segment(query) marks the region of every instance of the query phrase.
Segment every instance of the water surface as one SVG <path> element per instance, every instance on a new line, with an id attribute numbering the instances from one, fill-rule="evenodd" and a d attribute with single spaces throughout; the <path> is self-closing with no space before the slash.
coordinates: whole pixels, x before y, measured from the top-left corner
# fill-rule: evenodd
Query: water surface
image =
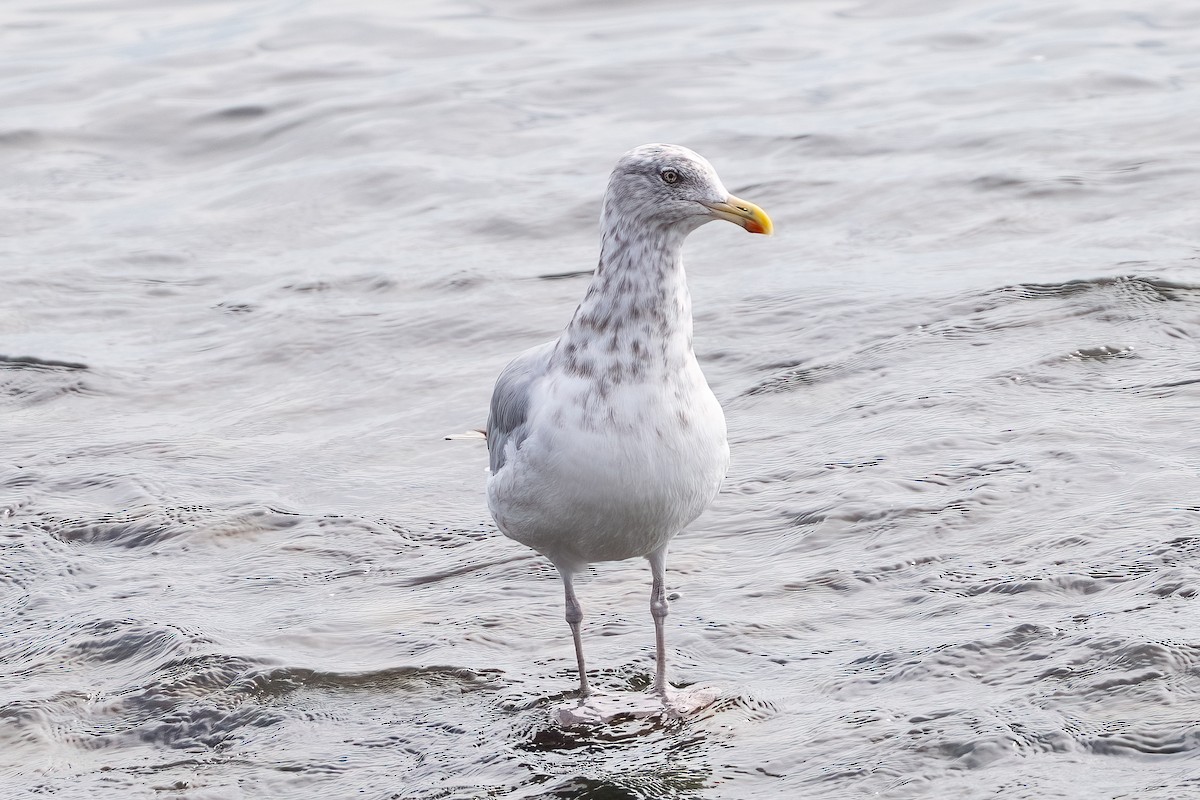
<path id="1" fill-rule="evenodd" d="M 1200 391 L 1197 183 L 1200 13 L 1185 4 L 848 2 L 610 3 L 137 2 L 7 6 L 0 66 L 0 442 L 0 793 L 7 797 L 750 798 L 772 797 L 1181 798 L 1200 795 L 1200 497 L 1195 423 Z M 778 235 L 769 240 L 716 224 L 698 231 L 687 248 L 699 357 L 729 420 L 734 467 L 715 506 L 674 543 L 669 566 L 672 680 L 721 686 L 719 703 L 689 722 L 564 732 L 548 716 L 576 684 L 558 577 L 541 558 L 497 534 L 483 503 L 483 447 L 441 437 L 483 423 L 493 378 L 516 352 L 557 335 L 586 287 L 606 173 L 622 151 L 651 140 L 684 143 L 711 158 L 731 190 L 771 211 Z M 644 688 L 654 669 L 645 564 L 602 564 L 580 584 L 594 682 L 614 691 Z"/>

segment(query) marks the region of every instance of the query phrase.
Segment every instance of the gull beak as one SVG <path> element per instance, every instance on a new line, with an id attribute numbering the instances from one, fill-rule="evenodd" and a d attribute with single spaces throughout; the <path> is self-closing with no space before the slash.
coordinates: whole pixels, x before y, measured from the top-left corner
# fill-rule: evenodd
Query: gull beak
<path id="1" fill-rule="evenodd" d="M 769 217 L 759 206 L 731 195 L 724 202 L 708 203 L 702 203 L 713 212 L 715 217 L 735 223 L 752 233 L 771 235 L 773 231 L 773 223 Z"/>

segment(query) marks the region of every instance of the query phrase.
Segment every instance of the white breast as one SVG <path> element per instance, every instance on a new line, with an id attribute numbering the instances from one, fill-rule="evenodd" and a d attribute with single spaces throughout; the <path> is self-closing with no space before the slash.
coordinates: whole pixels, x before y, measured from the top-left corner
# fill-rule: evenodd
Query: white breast
<path id="1" fill-rule="evenodd" d="M 593 561 L 621 560 L 654 552 L 700 514 L 715 497 L 729 463 L 723 412 L 693 360 L 688 368 L 666 383 L 635 383 L 604 387 L 604 383 L 552 371 L 540 382 L 531 400 L 530 431 L 518 450 L 514 446 L 503 468 L 488 480 L 488 498 L 491 511 L 503 533 L 574 569 Z"/>

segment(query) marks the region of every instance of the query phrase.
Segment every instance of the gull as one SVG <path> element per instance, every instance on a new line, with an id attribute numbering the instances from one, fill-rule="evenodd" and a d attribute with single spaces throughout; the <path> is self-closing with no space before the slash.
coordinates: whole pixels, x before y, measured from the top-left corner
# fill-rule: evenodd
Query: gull
<path id="1" fill-rule="evenodd" d="M 574 589 L 574 576 L 591 563 L 645 557 L 652 573 L 650 608 L 655 627 L 656 667 L 653 690 L 665 703 L 668 699 L 664 629 L 668 608 L 664 579 L 670 540 L 703 512 L 718 493 L 730 462 L 724 415 L 694 356 L 691 305 L 681 254 L 686 236 L 711 220 L 728 220 L 752 233 L 771 234 L 774 224 L 760 207 L 729 194 L 710 163 L 687 147 L 649 143 L 623 154 L 610 176 L 602 208 L 600 260 L 582 302 L 559 339 L 523 352 L 503 369 L 495 385 L 485 434 L 489 451 L 488 506 L 500 531 L 545 556 L 556 566 L 564 585 L 565 609 L 576 652 L 580 703 L 591 694 L 581 639 L 582 608 Z"/>

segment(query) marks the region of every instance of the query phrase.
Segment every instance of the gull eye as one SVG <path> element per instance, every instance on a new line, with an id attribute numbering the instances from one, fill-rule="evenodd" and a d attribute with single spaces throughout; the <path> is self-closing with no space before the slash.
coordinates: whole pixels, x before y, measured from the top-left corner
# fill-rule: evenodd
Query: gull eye
<path id="1" fill-rule="evenodd" d="M 661 179 L 668 184 L 673 184 L 677 182 L 680 176 L 677 171 L 670 169 L 666 169 L 661 172 Z"/>

